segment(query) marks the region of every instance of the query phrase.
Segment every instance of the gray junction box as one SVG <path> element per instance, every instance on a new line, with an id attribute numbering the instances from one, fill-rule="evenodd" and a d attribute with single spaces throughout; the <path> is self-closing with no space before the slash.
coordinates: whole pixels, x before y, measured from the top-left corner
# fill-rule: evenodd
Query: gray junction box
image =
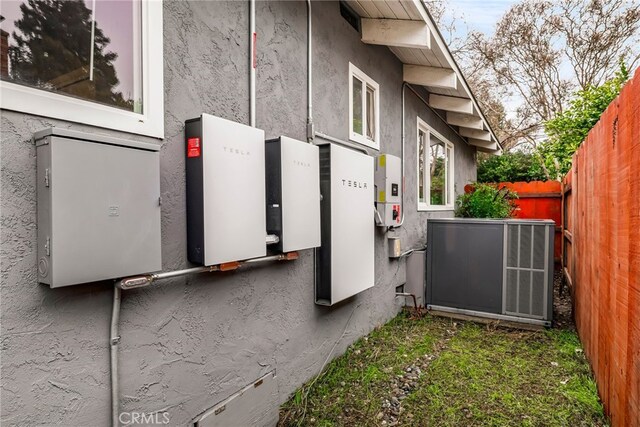
<path id="1" fill-rule="evenodd" d="M 266 180 L 267 204 L 266 208 L 267 220 L 267 233 L 278 235 L 279 241 L 273 249 L 282 252 L 287 252 L 317 247 L 321 245 L 320 212 L 319 149 L 317 146 L 287 137 L 282 136 L 266 141 Z"/>
<path id="2" fill-rule="evenodd" d="M 383 154 L 376 157 L 375 170 L 375 193 L 376 209 L 378 213 L 377 226 L 394 226 L 399 225 L 401 221 L 402 203 L 402 163 L 399 157 L 387 154 Z"/>
<path id="3" fill-rule="evenodd" d="M 374 234 L 375 230 L 374 215 L 374 158 L 334 144 L 320 145 L 320 180 L 322 197 L 321 208 L 322 245 L 317 251 L 316 303 L 322 305 L 332 305 L 374 286 Z"/>
<path id="4" fill-rule="evenodd" d="M 52 128 L 35 134 L 37 171 L 38 273 L 38 280 L 55 288 L 161 270 L 160 190 L 159 169 L 159 146 L 150 144 L 72 131 L 63 129 Z"/>

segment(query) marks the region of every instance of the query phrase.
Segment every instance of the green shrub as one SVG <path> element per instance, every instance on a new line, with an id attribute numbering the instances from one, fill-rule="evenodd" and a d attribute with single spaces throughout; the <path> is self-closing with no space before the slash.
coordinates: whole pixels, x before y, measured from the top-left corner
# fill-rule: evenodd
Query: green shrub
<path id="1" fill-rule="evenodd" d="M 620 68 L 614 77 L 600 86 L 591 86 L 577 93 L 569 108 L 544 124 L 548 139 L 539 148 L 539 152 L 552 176 L 553 177 L 561 177 L 570 170 L 572 162 L 572 156 L 609 105 L 618 95 L 625 82 L 629 79 L 629 72 L 624 63 L 620 63 Z"/>
<path id="2" fill-rule="evenodd" d="M 526 181 L 527 182 L 539 180 L 546 182 L 547 178 L 542 166 L 541 159 L 537 155 L 528 153 L 518 152 L 509 152 L 499 156 L 492 155 L 478 161 L 478 182 L 485 183 L 512 182 Z"/>
<path id="3" fill-rule="evenodd" d="M 508 218 L 513 216 L 516 205 L 514 200 L 518 198 L 517 194 L 505 188 L 499 190 L 496 185 L 492 185 L 481 183 L 476 183 L 472 192 L 459 195 L 456 201 L 456 209 L 455 213 L 457 217 L 470 218 Z"/>

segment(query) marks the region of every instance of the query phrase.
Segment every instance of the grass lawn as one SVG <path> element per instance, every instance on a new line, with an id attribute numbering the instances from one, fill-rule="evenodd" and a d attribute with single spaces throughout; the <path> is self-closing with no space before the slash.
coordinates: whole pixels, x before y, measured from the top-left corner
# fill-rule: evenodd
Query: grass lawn
<path id="1" fill-rule="evenodd" d="M 280 426 L 395 426 L 603 426 L 608 424 L 577 335 L 570 330 L 522 331 L 428 316 L 414 320 L 405 312 L 397 317 L 352 345 L 345 354 L 329 363 L 323 373 L 298 390 L 281 409 Z"/>

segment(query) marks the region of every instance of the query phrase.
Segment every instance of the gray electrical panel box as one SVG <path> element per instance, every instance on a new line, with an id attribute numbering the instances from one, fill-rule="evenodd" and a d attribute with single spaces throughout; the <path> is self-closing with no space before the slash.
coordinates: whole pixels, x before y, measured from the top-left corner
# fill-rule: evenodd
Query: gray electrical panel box
<path id="1" fill-rule="evenodd" d="M 267 232 L 279 236 L 279 241 L 273 248 L 281 252 L 287 252 L 317 247 L 321 245 L 320 211 L 319 149 L 315 145 L 282 136 L 266 141 L 266 150 Z"/>
<path id="2" fill-rule="evenodd" d="M 322 199 L 321 208 L 322 244 L 317 251 L 316 303 L 322 305 L 332 305 L 374 286 L 374 191 L 373 185 L 374 175 L 374 158 L 334 144 L 320 145 L 320 179 Z"/>
<path id="3" fill-rule="evenodd" d="M 161 270 L 160 190 L 158 145 L 88 134 L 62 129 L 52 128 L 35 134 L 37 161 L 38 280 L 55 288 Z"/>
<path id="4" fill-rule="evenodd" d="M 200 117 L 187 121 L 185 126 L 187 203 L 187 244 L 189 261 L 208 266 L 266 256 L 265 170 L 265 142 L 263 130 L 203 113 Z"/>
<path id="5" fill-rule="evenodd" d="M 387 154 L 383 154 L 376 157 L 375 176 L 375 189 L 377 216 L 377 226 L 394 226 L 399 225 L 401 221 L 402 199 L 402 183 L 401 158 Z"/>

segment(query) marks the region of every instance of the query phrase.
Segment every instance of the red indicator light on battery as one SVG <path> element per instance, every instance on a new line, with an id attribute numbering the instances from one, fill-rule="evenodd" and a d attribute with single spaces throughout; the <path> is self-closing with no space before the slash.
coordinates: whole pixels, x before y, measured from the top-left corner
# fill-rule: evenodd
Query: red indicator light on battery
<path id="1" fill-rule="evenodd" d="M 195 157 L 199 157 L 201 154 L 201 149 L 200 138 L 194 137 L 192 138 L 188 138 L 187 143 L 187 157 L 190 158 Z"/>

